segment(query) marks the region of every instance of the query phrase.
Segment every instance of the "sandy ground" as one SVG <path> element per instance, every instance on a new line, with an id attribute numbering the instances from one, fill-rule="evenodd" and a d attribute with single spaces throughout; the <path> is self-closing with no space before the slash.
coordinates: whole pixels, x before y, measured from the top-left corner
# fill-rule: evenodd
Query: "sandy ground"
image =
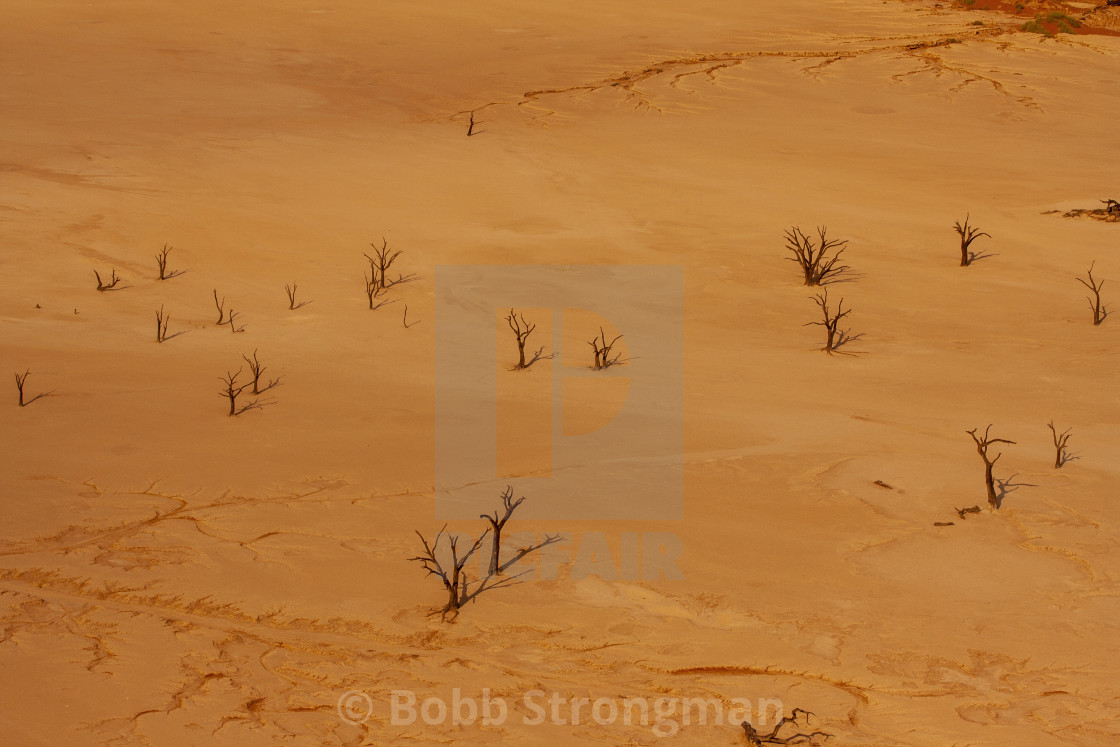
<path id="1" fill-rule="evenodd" d="M 0 422 L 0 740 L 9 745 L 630 744 L 745 744 L 734 718 L 610 718 L 621 699 L 709 698 L 729 711 L 748 703 L 760 732 L 759 700 L 812 711 L 812 730 L 841 745 L 1115 744 L 1120 738 L 1120 565 L 1118 323 L 1094 325 L 1077 277 L 1093 262 L 1107 303 L 1120 275 L 1120 224 L 1050 215 L 1117 196 L 1114 130 L 1120 107 L 1120 38 L 1016 33 L 1020 19 L 917 2 L 599 3 L 222 3 L 50 2 L 0 8 L 0 358 L 7 373 L 30 370 L 22 409 L 10 379 Z M 629 463 L 635 486 L 654 467 L 683 484 L 683 519 L 542 519 L 537 485 L 568 466 L 551 462 L 550 438 L 592 432 L 615 417 L 652 358 L 623 333 L 622 384 L 580 379 L 563 390 L 563 430 L 554 429 L 556 376 L 589 361 L 597 316 L 556 317 L 519 299 L 548 357 L 519 373 L 501 293 L 491 299 L 498 358 L 487 376 L 461 384 L 496 391 L 497 466 L 480 485 L 495 506 L 506 483 L 527 500 L 509 522 L 506 555 L 556 533 L 561 541 L 524 556 L 446 623 L 428 615 L 446 596 L 410 557 L 445 524 L 436 504 L 459 494 L 437 477 L 436 335 L 443 265 L 678 266 L 683 302 L 624 286 L 622 300 L 679 322 L 683 388 L 637 414 L 652 424 L 676 407 L 684 418 L 677 450 Z M 847 240 L 848 277 L 828 290 L 850 310 L 848 355 L 825 356 L 815 307 L 783 245 L 792 225 Z M 264 407 L 228 418 L 218 379 L 255 351 L 281 385 L 261 396 Z M 999 446 L 1003 508 L 960 518 L 954 509 L 985 504 L 983 467 L 966 430 L 991 424 Z M 388 290 L 372 312 L 363 291 L 364 252 L 383 238 L 402 253 L 392 269 L 416 278 Z M 635 575 L 639 544 L 656 554 L 659 539 L 679 540 L 679 579 Z M 393 717 L 391 691 L 459 703 L 460 724 L 431 701 L 430 724 Z M 960 268 L 953 222 L 966 216 L 986 233 L 973 266 Z M 1049 420 L 1070 432 L 1071 462 L 1054 470 Z M 506 719 L 468 718 L 484 691 L 510 706 Z M 239 315 L 240 333 L 216 325 L 215 289 Z M 167 243 L 175 279 L 157 281 L 154 254 Z M 117 269 L 123 289 L 98 293 L 93 273 Z M 536 725 L 533 705 L 555 695 L 563 707 Z M 156 343 L 154 311 L 164 306 L 172 338 Z M 485 522 L 460 519 L 450 529 L 477 536 Z M 285 283 L 308 305 L 289 311 Z"/>

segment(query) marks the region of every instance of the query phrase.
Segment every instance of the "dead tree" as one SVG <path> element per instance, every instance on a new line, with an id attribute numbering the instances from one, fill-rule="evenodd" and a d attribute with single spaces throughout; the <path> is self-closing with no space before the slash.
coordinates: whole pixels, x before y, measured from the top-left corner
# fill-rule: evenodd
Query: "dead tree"
<path id="1" fill-rule="evenodd" d="M 514 311 L 511 307 L 510 313 L 506 318 L 507 323 L 516 336 L 519 354 L 519 361 L 515 368 L 517 370 L 523 369 L 527 367 L 525 356 L 525 344 L 529 335 L 535 329 L 536 325 L 527 323 L 522 313 L 519 321 Z"/>
<path id="2" fill-rule="evenodd" d="M 224 309 L 225 299 L 223 298 L 219 301 L 216 289 L 213 290 L 214 301 L 219 313 L 219 317 L 216 324 L 220 326 L 225 324 Z"/>
<path id="3" fill-rule="evenodd" d="M 157 343 L 162 343 L 167 337 L 167 326 L 169 322 L 169 315 L 165 315 L 163 304 L 156 313 L 157 327 L 157 335 L 156 337 Z"/>
<path id="4" fill-rule="evenodd" d="M 1092 297 L 1087 297 L 1093 316 L 1093 323 L 1095 326 L 1101 324 L 1108 314 L 1107 309 L 1102 306 L 1100 295 L 1100 289 L 1103 285 L 1103 280 L 1098 280 L 1094 279 L 1092 274 L 1095 264 L 1095 260 L 1091 265 L 1087 272 L 1088 280 L 1077 277 L 1075 279 L 1089 289 L 1092 293 Z"/>
<path id="5" fill-rule="evenodd" d="M 379 248 L 374 242 L 370 244 L 374 251 L 374 258 L 367 254 L 364 255 L 371 265 L 372 282 L 376 283 L 381 292 L 393 283 L 389 283 L 387 273 L 390 267 L 402 251 L 398 250 L 394 251 L 388 249 L 387 240 L 382 236 L 382 244 Z"/>
<path id="6" fill-rule="evenodd" d="M 839 321 L 850 313 L 850 310 L 842 310 L 843 298 L 839 303 L 835 313 L 831 312 L 827 290 L 822 293 L 817 293 L 813 298 L 822 311 L 823 320 L 807 323 L 803 326 L 819 325 L 826 329 L 826 343 L 822 350 L 831 356 L 838 342 L 836 338 Z"/>
<path id="7" fill-rule="evenodd" d="M 804 286 L 820 286 L 851 268 L 839 263 L 847 244 L 847 240 L 827 240 L 826 235 L 827 227 L 818 227 L 819 245 L 815 243 L 795 226 L 785 231 L 787 248 L 794 256 L 786 258 L 799 264 L 803 274 Z"/>
<path id="8" fill-rule="evenodd" d="M 489 575 L 493 576 L 501 574 L 500 557 L 500 547 L 502 530 L 516 508 L 525 500 L 524 496 L 513 501 L 512 487 L 507 485 L 505 491 L 501 494 L 503 513 L 501 517 L 496 509 L 492 515 L 488 514 L 481 514 L 480 518 L 486 519 L 490 524 L 493 533 L 490 563 L 489 568 Z"/>
<path id="9" fill-rule="evenodd" d="M 254 350 L 251 358 L 243 354 L 242 357 L 248 365 L 253 377 L 251 386 L 253 395 L 260 395 L 279 385 L 280 381 L 280 377 L 270 380 L 264 387 L 260 386 L 261 377 L 266 368 L 258 359 L 256 348 Z"/>
<path id="10" fill-rule="evenodd" d="M 469 124 L 468 128 L 467 133 L 468 138 L 474 134 L 475 120 L 475 115 L 474 110 L 470 112 Z"/>
<path id="11" fill-rule="evenodd" d="M 370 272 L 368 276 L 363 274 L 365 285 L 365 291 L 368 301 L 368 306 L 369 310 L 375 310 L 387 304 L 395 302 L 399 299 L 385 300 L 375 303 L 375 299 L 379 298 L 385 291 L 385 283 L 380 271 L 378 261 L 368 255 L 364 255 L 368 261 L 370 266 Z M 384 266 L 388 269 L 388 263 Z"/>
<path id="12" fill-rule="evenodd" d="M 376 266 L 371 259 L 370 262 L 371 272 L 369 276 L 363 275 L 365 283 L 365 292 L 367 296 L 370 310 L 373 310 L 382 304 L 378 304 L 375 308 L 374 299 L 380 295 L 380 290 L 377 278 L 376 270 Z"/>
<path id="13" fill-rule="evenodd" d="M 23 407 L 27 404 L 24 400 L 24 384 L 29 373 L 29 368 L 24 374 L 14 373 L 18 394 L 18 406 Z"/>
<path id="14" fill-rule="evenodd" d="M 93 270 L 97 281 L 97 290 L 100 292 L 110 291 L 115 289 L 121 279 L 117 275 L 115 268 L 113 268 L 109 283 L 104 282 L 97 270 Z"/>
<path id="15" fill-rule="evenodd" d="M 296 295 L 297 285 L 294 283 L 290 285 L 285 284 L 285 290 L 289 299 L 289 310 L 296 310 L 311 302 L 307 301 L 297 303 L 295 299 Z"/>
<path id="16" fill-rule="evenodd" d="M 416 532 L 424 547 L 423 554 L 408 559 L 420 563 L 428 575 L 433 575 L 439 578 L 448 594 L 448 600 L 441 610 L 435 610 L 441 615 L 441 621 L 446 620 L 449 613 L 454 617 L 458 615 L 460 606 L 466 597 L 467 587 L 467 579 L 463 569 L 469 560 L 479 548 L 489 529 L 485 531 L 461 557 L 458 551 L 458 537 L 449 535 L 451 565 L 446 570 L 436 554 L 440 540 L 446 529 L 446 524 L 437 534 L 434 542 L 430 546 L 420 532 Z"/>
<path id="17" fill-rule="evenodd" d="M 999 497 L 995 490 L 992 469 L 1002 454 L 997 454 L 994 459 L 989 458 L 988 450 L 991 445 L 997 443 L 1015 444 L 1016 442 L 998 438 L 990 438 L 989 433 L 992 426 L 989 424 L 982 437 L 977 436 L 977 428 L 967 431 L 976 444 L 977 450 L 985 465 L 985 482 L 989 507 L 993 510 L 999 508 Z"/>
<path id="18" fill-rule="evenodd" d="M 1052 420 L 1047 424 L 1052 433 L 1053 443 L 1056 450 L 1054 468 L 1061 468 L 1069 459 L 1066 448 L 1071 429 L 1067 429 L 1060 434 L 1056 430 Z"/>
<path id="19" fill-rule="evenodd" d="M 27 378 L 30 372 L 28 368 L 23 374 L 15 373 L 14 375 L 18 392 L 18 403 L 19 407 L 23 407 L 41 398 L 49 395 L 51 393 L 42 393 L 35 396 L 28 400 L 25 400 L 24 386 Z"/>
<path id="20" fill-rule="evenodd" d="M 167 267 L 168 255 L 173 247 L 165 244 L 163 248 L 159 253 L 155 255 L 159 271 L 159 275 L 158 280 L 164 280 L 173 278 L 183 273 L 183 271 L 179 270 L 168 272 Z"/>
<path id="21" fill-rule="evenodd" d="M 960 247 L 961 253 L 960 267 L 968 267 L 976 256 L 970 252 L 970 246 L 974 240 L 982 236 L 992 237 L 987 232 L 980 232 L 975 228 L 969 226 L 969 217 L 966 213 L 966 217 L 963 227 L 959 220 L 955 222 L 954 227 L 961 239 Z"/>
<path id="22" fill-rule="evenodd" d="M 241 315 L 232 308 L 229 309 L 226 323 L 230 326 L 232 332 L 237 333 L 244 332 L 245 326 L 237 327 L 236 321 Z"/>
<path id="23" fill-rule="evenodd" d="M 245 389 L 249 387 L 250 383 L 238 384 L 237 380 L 241 373 L 242 369 L 240 367 L 237 372 L 227 372 L 226 377 L 218 377 L 226 387 L 218 394 L 229 399 L 229 410 L 228 415 L 231 417 L 252 409 L 260 409 L 261 406 L 257 400 L 252 400 L 240 407 L 237 406 L 237 399 Z"/>
<path id="24" fill-rule="evenodd" d="M 1105 212 L 1108 217 L 1115 219 L 1120 218 L 1120 202 L 1113 199 L 1100 200 L 1105 206 Z"/>
<path id="25" fill-rule="evenodd" d="M 601 326 L 600 331 L 600 336 L 594 337 L 587 343 L 593 348 L 594 356 L 594 370 L 600 370 L 605 369 L 614 364 L 617 360 L 612 360 L 608 357 L 614 345 L 623 335 L 618 335 L 609 343 L 606 342 L 605 333 Z"/>

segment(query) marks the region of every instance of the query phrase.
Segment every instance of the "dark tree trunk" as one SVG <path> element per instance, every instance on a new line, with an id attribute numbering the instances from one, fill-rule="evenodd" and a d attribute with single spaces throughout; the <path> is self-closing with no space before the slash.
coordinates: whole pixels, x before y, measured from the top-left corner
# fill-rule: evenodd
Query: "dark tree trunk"
<path id="1" fill-rule="evenodd" d="M 447 586 L 449 595 L 447 606 L 444 612 L 448 612 L 457 613 L 460 605 L 460 568 L 456 565 L 453 569 L 451 582 Z"/>
<path id="2" fill-rule="evenodd" d="M 994 480 L 992 470 L 994 462 L 985 461 L 986 466 L 985 471 L 985 479 L 989 506 L 993 509 L 998 509 L 998 498 L 995 491 L 994 484 Z"/>
<path id="3" fill-rule="evenodd" d="M 492 524 L 493 528 L 493 540 L 489 570 L 489 575 L 494 576 L 501 574 L 500 565 L 500 553 L 501 531 L 501 526 L 497 524 Z"/>

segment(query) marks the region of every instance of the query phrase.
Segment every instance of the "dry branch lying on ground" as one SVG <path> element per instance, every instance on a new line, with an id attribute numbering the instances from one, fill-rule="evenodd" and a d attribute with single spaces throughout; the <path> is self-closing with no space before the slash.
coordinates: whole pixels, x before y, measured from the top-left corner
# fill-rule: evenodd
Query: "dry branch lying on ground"
<path id="1" fill-rule="evenodd" d="M 796 707 L 788 718 L 783 717 L 769 734 L 762 735 L 747 721 L 741 723 L 748 744 L 757 747 L 765 745 L 787 745 L 804 744 L 817 745 L 826 743 L 833 735 L 817 730 L 817 717 L 812 713 Z"/>
<path id="2" fill-rule="evenodd" d="M 1053 210 L 1044 212 L 1043 214 L 1051 214 L 1060 213 L 1062 217 L 1071 218 L 1079 218 L 1084 217 L 1109 222 L 1116 222 L 1120 221 L 1120 201 L 1112 199 L 1108 199 L 1099 201 L 1106 207 L 1089 209 L 1083 208 L 1077 209 L 1073 209 L 1063 212 L 1059 210 Z"/>
<path id="3" fill-rule="evenodd" d="M 956 508 L 954 509 L 961 519 L 966 519 L 968 514 L 979 514 L 981 511 L 980 506 L 976 505 L 975 506 L 963 508 Z"/>

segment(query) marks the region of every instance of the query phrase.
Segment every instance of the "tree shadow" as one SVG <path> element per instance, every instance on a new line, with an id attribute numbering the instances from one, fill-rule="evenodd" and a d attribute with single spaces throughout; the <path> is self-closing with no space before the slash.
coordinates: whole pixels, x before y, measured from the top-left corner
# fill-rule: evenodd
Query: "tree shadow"
<path id="1" fill-rule="evenodd" d="M 1058 467 L 1060 467 L 1071 461 L 1077 461 L 1081 459 L 1080 452 L 1069 452 L 1063 448 L 1058 456 Z"/>
<path id="2" fill-rule="evenodd" d="M 369 310 L 376 310 L 380 308 L 389 304 L 395 303 L 401 300 L 400 298 L 395 298 L 391 299 L 385 299 L 374 305 Z"/>
<path id="3" fill-rule="evenodd" d="M 996 500 L 996 509 L 1001 508 L 1006 496 L 1022 487 L 1038 487 L 1038 484 L 1024 483 L 1017 483 L 1013 482 L 1017 476 L 1017 472 L 1006 479 L 996 478 L 995 481 L 997 489 Z"/>
<path id="4" fill-rule="evenodd" d="M 867 351 L 844 350 L 840 350 L 840 348 L 863 338 L 865 333 L 858 333 L 852 334 L 850 330 L 839 330 L 837 338 L 833 343 L 832 352 L 837 354 L 851 356 L 858 356 L 863 354 Z"/>
<path id="5" fill-rule="evenodd" d="M 614 357 L 614 358 L 607 361 L 600 370 L 605 370 L 613 366 L 620 365 L 625 365 L 630 361 L 640 358 L 637 356 L 630 356 L 623 358 L 621 352 Z"/>
<path id="6" fill-rule="evenodd" d="M 1000 256 L 998 253 L 982 250 L 980 252 L 969 250 L 968 255 L 969 259 L 968 264 L 970 265 L 976 261 L 993 257 Z"/>
<path id="7" fill-rule="evenodd" d="M 172 339 L 187 333 L 191 330 L 180 330 L 173 334 L 163 336 L 159 342 L 165 342 Z"/>
<path id="8" fill-rule="evenodd" d="M 386 290 L 397 285 L 411 283 L 421 278 L 417 273 L 412 273 L 405 275 L 398 273 L 398 278 L 395 280 L 386 280 L 381 289 Z"/>
<path id="9" fill-rule="evenodd" d="M 857 282 L 865 277 L 865 273 L 861 272 L 857 272 L 847 268 L 836 272 L 821 280 L 819 285 L 822 286 L 837 284 Z"/>
<path id="10" fill-rule="evenodd" d="M 39 399 L 47 397 L 57 396 L 54 389 L 50 391 L 38 394 L 31 398 L 23 402 L 20 407 L 27 406 Z"/>
<path id="11" fill-rule="evenodd" d="M 550 545 L 567 540 L 558 533 L 553 535 L 546 535 L 542 541 L 530 546 L 519 548 L 514 556 L 499 566 L 497 575 L 489 573 L 479 581 L 473 591 L 465 591 L 460 599 L 460 606 L 473 600 L 484 592 L 522 583 L 519 579 L 523 576 L 531 573 L 532 569 L 528 568 L 516 574 L 507 576 L 505 572 L 528 555 Z"/>
<path id="12" fill-rule="evenodd" d="M 545 535 L 545 539 L 538 544 L 520 548 L 518 550 L 514 557 L 499 566 L 499 572 L 503 573 L 509 568 L 521 560 L 526 556 L 545 547 L 566 540 L 561 534 L 555 534 L 553 535 Z"/>
<path id="13" fill-rule="evenodd" d="M 550 360 L 556 357 L 556 352 L 548 355 L 543 355 L 544 346 L 542 346 L 534 353 L 532 357 L 523 367 L 515 366 L 509 370 L 526 370 L 532 366 L 535 363 L 541 360 Z"/>
<path id="14" fill-rule="evenodd" d="M 275 399 L 270 399 L 264 401 L 256 400 L 252 400 L 235 410 L 232 416 L 238 416 L 246 412 L 253 410 L 262 410 L 264 407 L 275 404 L 279 401 Z"/>

